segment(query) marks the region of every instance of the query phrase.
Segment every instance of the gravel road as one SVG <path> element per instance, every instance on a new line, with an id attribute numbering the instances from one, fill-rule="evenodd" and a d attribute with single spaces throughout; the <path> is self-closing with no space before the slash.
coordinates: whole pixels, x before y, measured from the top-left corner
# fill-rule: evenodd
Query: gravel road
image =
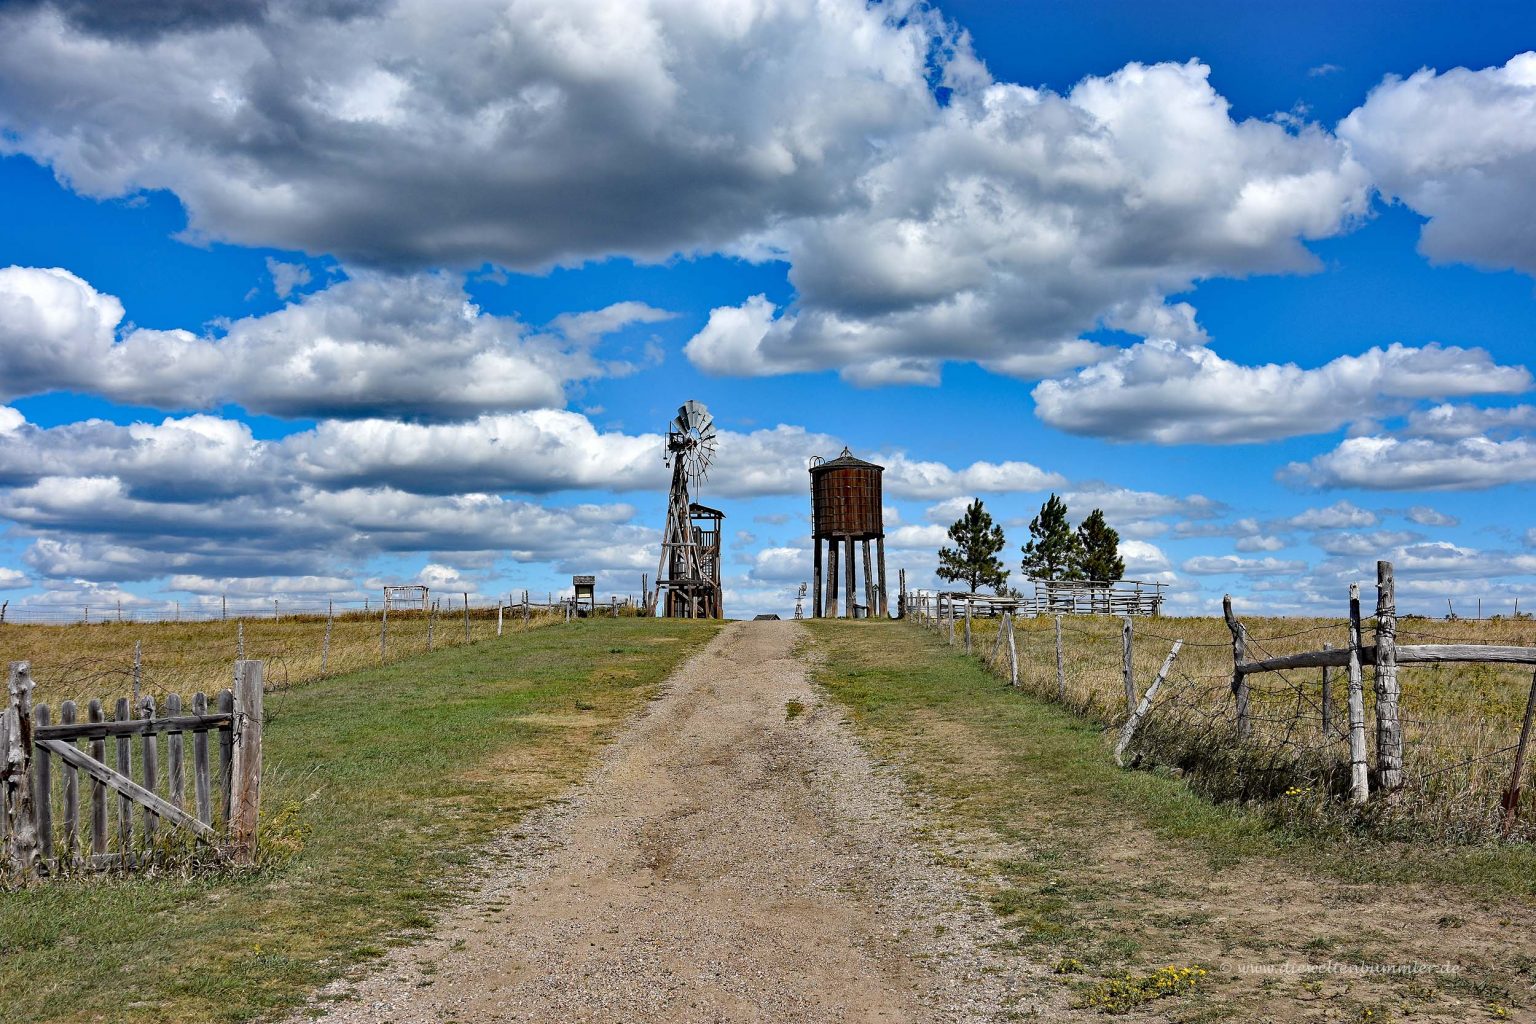
<path id="1" fill-rule="evenodd" d="M 873 765 L 834 709 L 821 707 L 795 649 L 803 628 L 789 621 L 732 624 L 670 679 L 661 697 L 609 748 L 593 776 L 566 801 L 526 820 L 487 854 L 485 878 L 443 917 L 431 940 L 394 951 L 373 973 L 358 981 L 330 986 L 298 1020 L 320 1013 L 336 1022 L 805 1021 L 989 1021 L 1038 1009 L 1041 981 L 1018 956 L 1001 957 L 985 947 L 1001 940 L 990 915 L 916 830 L 898 780 Z"/>

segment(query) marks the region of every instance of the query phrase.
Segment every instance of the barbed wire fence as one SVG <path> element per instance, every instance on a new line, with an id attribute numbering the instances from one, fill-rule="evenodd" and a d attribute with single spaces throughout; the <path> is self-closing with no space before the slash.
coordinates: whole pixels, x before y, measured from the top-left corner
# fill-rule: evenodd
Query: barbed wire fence
<path id="1" fill-rule="evenodd" d="M 1100 615 L 970 617 L 964 598 L 922 594 L 908 596 L 906 619 L 973 655 L 1004 682 L 1049 699 L 1119 734 L 1116 752 L 1127 764 L 1177 774 L 1214 799 L 1253 803 L 1282 820 L 1325 827 L 1368 828 L 1379 835 L 1471 841 L 1536 839 L 1536 808 L 1526 771 L 1536 700 L 1536 648 L 1509 646 L 1511 640 L 1529 640 L 1532 627 L 1526 620 L 1458 622 L 1459 630 L 1429 629 L 1427 620 L 1386 614 L 1358 618 L 1353 671 L 1349 668 L 1352 619 L 1255 619 L 1256 632 L 1242 628 L 1242 648 L 1221 619 L 1120 618 Z M 1369 634 L 1380 635 L 1383 616 L 1390 619 L 1400 640 L 1389 694 Z"/>

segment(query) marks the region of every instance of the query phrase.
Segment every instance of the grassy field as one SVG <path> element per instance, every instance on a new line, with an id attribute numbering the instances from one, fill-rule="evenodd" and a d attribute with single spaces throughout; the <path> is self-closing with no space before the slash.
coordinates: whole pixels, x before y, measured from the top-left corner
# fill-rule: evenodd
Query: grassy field
<path id="1" fill-rule="evenodd" d="M 0 1003 L 5 1021 L 228 1021 L 249 1019 L 293 1006 L 309 991 L 431 924 L 433 912 L 453 899 L 479 846 L 580 777 L 607 736 L 649 698 L 671 669 L 715 634 L 718 623 L 601 618 L 558 628 L 538 629 L 320 680 L 268 695 L 265 737 L 263 868 L 251 874 L 81 880 L 0 894 Z"/>
<path id="2" fill-rule="evenodd" d="M 1102 726 L 1052 701 L 1006 687 L 980 663 L 906 623 L 811 622 L 818 680 L 882 757 L 898 766 L 955 864 L 973 872 L 1026 958 L 1052 966 L 1079 1006 L 1126 1010 L 1133 1019 L 1196 1021 L 1527 1020 L 1536 973 L 1536 852 L 1528 845 L 1487 846 L 1390 843 L 1278 824 L 1272 816 L 1209 801 L 1166 772 L 1117 770 Z M 1429 965 L 1424 973 L 1350 974 L 1379 965 Z M 1185 993 L 1165 1003 L 1158 997 L 1173 988 Z M 1244 973 L 1277 966 L 1277 974 Z"/>
<path id="3" fill-rule="evenodd" d="M 163 706 L 166 693 L 188 694 L 200 689 L 212 693 L 229 685 L 233 662 L 238 656 L 265 661 L 268 687 L 279 689 L 325 676 L 342 674 L 443 649 L 496 638 L 496 610 L 470 608 L 467 632 L 463 612 L 442 612 L 432 618 L 430 634 L 427 613 L 392 611 L 382 648 L 380 615 L 348 614 L 335 617 L 327 647 L 325 617 L 294 616 L 188 622 L 107 622 L 63 625 L 0 623 L 0 664 L 21 660 L 31 661 L 39 700 L 56 705 L 64 699 L 114 698 L 131 692 L 135 645 L 140 646 L 143 689 Z M 519 614 L 508 613 L 503 624 L 503 635 L 563 622 L 562 615 L 536 612 L 525 626 Z"/>
<path id="4" fill-rule="evenodd" d="M 1346 683 L 1342 669 L 1333 671 L 1328 732 L 1323 729 L 1321 670 L 1251 675 L 1254 736 L 1244 752 L 1232 740 L 1231 635 L 1221 618 L 1192 618 L 1135 619 L 1133 668 L 1138 692 L 1152 681 L 1175 638 L 1185 643 L 1139 746 L 1147 755 L 1188 772 L 1192 780 L 1220 798 L 1285 798 L 1278 810 L 1297 816 L 1331 816 L 1347 780 Z M 1405 798 L 1379 826 L 1436 838 L 1481 840 L 1500 832 L 1502 795 L 1511 777 L 1513 754 L 1531 685 L 1531 672 L 1516 666 L 1436 665 L 1400 667 L 1407 778 Z M 1126 717 L 1120 619 L 1104 616 L 1065 617 L 1066 705 L 1098 722 L 1119 724 Z M 1243 617 L 1250 636 L 1250 657 L 1270 657 L 1347 644 L 1347 620 Z M 1407 618 L 1400 620 L 1400 644 L 1453 642 L 1536 645 L 1536 624 L 1529 620 L 1443 621 Z M 1053 620 L 1027 616 L 1016 623 L 1021 687 L 1043 696 L 1057 697 Z M 1519 816 L 1519 839 L 1536 839 L 1536 790 L 1528 781 Z M 974 620 L 973 642 L 980 657 L 989 657 L 997 634 L 997 620 Z M 1374 765 L 1374 700 L 1369 666 L 1364 679 L 1368 747 Z"/>

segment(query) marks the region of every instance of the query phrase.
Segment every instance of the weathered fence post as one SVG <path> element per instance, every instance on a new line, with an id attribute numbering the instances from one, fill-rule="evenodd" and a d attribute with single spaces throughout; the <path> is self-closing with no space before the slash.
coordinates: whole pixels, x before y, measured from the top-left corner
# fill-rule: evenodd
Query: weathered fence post
<path id="1" fill-rule="evenodd" d="M 1403 739 L 1399 715 L 1400 692 L 1397 667 L 1396 638 L 1395 586 L 1392 562 L 1377 561 L 1378 593 L 1375 659 L 1375 699 L 1378 784 L 1389 801 L 1395 800 L 1403 782 Z"/>
<path id="2" fill-rule="evenodd" d="M 322 643 L 321 662 L 321 671 L 324 675 L 328 670 L 328 661 L 332 638 L 334 618 L 334 605 L 332 601 L 328 606 L 328 612 L 325 630 Z"/>
<path id="3" fill-rule="evenodd" d="M 132 669 L 132 706 L 138 708 L 142 695 L 142 640 L 135 640 Z"/>
<path id="4" fill-rule="evenodd" d="M 235 726 L 229 835 L 231 850 L 236 863 L 249 864 L 255 861 L 259 819 L 261 770 L 262 765 L 263 662 L 243 659 L 235 664 L 234 707 Z"/>
<path id="5" fill-rule="evenodd" d="M 1064 666 L 1064 654 L 1062 632 L 1062 618 L 1059 614 L 1054 616 L 1055 653 L 1058 695 L 1060 701 L 1065 702 L 1066 694 L 1066 680 Z"/>
<path id="6" fill-rule="evenodd" d="M 34 804 L 36 833 L 40 862 L 44 869 L 53 858 L 53 831 L 51 798 L 52 786 L 51 755 L 47 748 L 35 748 L 35 785 L 32 795 Z M 36 728 L 50 725 L 50 710 L 47 704 L 41 704 L 34 707 L 33 716 Z"/>
<path id="7" fill-rule="evenodd" d="M 1322 737 L 1325 742 L 1330 738 L 1332 722 L 1331 715 L 1331 669 L 1328 665 L 1321 668 L 1321 731 Z M 1324 642 L 1323 651 L 1329 651 L 1333 649 L 1330 643 Z"/>
<path id="8" fill-rule="evenodd" d="M 1010 685 L 1016 688 L 1019 684 L 1019 662 L 1016 644 L 1015 631 L 1015 621 L 1010 614 L 1008 622 L 1008 630 L 1007 645 L 1009 657 L 1010 677 Z"/>
<path id="9" fill-rule="evenodd" d="M 471 632 L 469 610 L 467 596 L 467 592 L 463 592 L 463 616 L 465 643 L 468 644 L 471 640 Z"/>
<path id="10" fill-rule="evenodd" d="M 158 734 L 152 729 L 146 729 L 141 739 L 141 750 L 143 766 L 143 786 L 151 791 L 156 791 L 158 786 L 158 773 L 160 760 L 158 750 Z M 143 813 L 143 828 L 146 848 L 152 846 L 158 825 L 159 816 L 151 809 L 146 807 Z M 157 711 L 156 703 L 153 696 L 147 695 L 142 700 L 140 707 L 141 717 L 147 720 L 155 719 Z"/>
<path id="11" fill-rule="evenodd" d="M 126 859 L 132 847 L 132 816 L 133 802 L 129 796 L 123 793 L 119 793 L 117 804 L 119 848 L 121 855 Z M 132 738 L 125 735 L 116 738 L 116 768 L 119 774 L 131 778 L 132 746 Z M 125 721 L 130 717 L 129 698 L 121 697 L 115 702 L 114 721 Z"/>
<path id="12" fill-rule="evenodd" d="M 500 638 L 503 634 L 503 617 L 504 607 L 498 598 L 497 619 L 496 636 Z"/>
<path id="13" fill-rule="evenodd" d="M 244 638 L 243 619 L 237 621 L 237 660 L 243 660 L 245 647 Z"/>
<path id="14" fill-rule="evenodd" d="M 964 650 L 967 655 L 972 654 L 972 602 L 968 599 L 965 604 L 964 613 Z"/>
<path id="15" fill-rule="evenodd" d="M 1349 590 L 1348 678 L 1348 692 L 1347 699 L 1351 777 L 1351 801 L 1356 804 L 1364 804 L 1369 796 L 1369 784 L 1367 764 L 1363 693 L 1363 672 L 1361 662 L 1362 629 L 1359 583 L 1351 583 Z"/>
<path id="16" fill-rule="evenodd" d="M 5 713 L 3 764 L 4 782 L 0 790 L 0 815 L 10 814 L 10 858 L 15 871 L 24 879 L 36 878 L 40 874 L 35 813 L 31 788 L 32 716 L 32 681 L 29 661 L 10 662 L 8 681 L 9 705 Z"/>
<path id="17" fill-rule="evenodd" d="M 427 647 L 430 653 L 434 648 L 434 631 L 435 615 L 437 608 L 437 600 L 432 600 L 429 605 L 427 619 Z"/>
<path id="18" fill-rule="evenodd" d="M 1249 715 L 1249 686 L 1243 667 L 1246 657 L 1246 629 L 1236 618 L 1233 612 L 1231 595 L 1223 595 L 1223 611 L 1225 620 L 1233 639 L 1234 672 L 1231 687 L 1235 700 L 1237 733 L 1240 738 L 1248 738 L 1251 726 Z"/>
<path id="19" fill-rule="evenodd" d="M 64 807 L 64 828 L 63 845 L 59 853 L 59 864 L 72 866 L 75 862 L 79 846 L 79 812 L 78 769 L 66 763 L 60 766 L 63 775 Z M 60 724 L 73 725 L 77 720 L 77 706 L 73 700 L 64 700 L 60 706 Z"/>
<path id="20" fill-rule="evenodd" d="M 1521 731 L 1516 750 L 1510 783 L 1503 800 L 1504 809 L 1503 834 L 1507 839 L 1512 833 L 1516 820 L 1521 793 L 1527 752 L 1533 725 L 1533 716 L 1536 716 L 1536 674 L 1533 674 L 1532 684 L 1529 694 Z"/>
<path id="21" fill-rule="evenodd" d="M 381 620 L 380 641 L 380 655 L 381 663 L 387 662 L 388 616 L 390 606 L 390 602 L 388 592 L 386 594 Z"/>
<path id="22" fill-rule="evenodd" d="M 1175 640 L 1170 651 L 1155 678 L 1129 716 L 1122 729 L 1114 751 L 1114 758 L 1117 765 L 1124 768 L 1124 754 L 1140 724 L 1149 712 L 1153 700 L 1172 667 L 1182 646 L 1183 640 Z"/>
<path id="23" fill-rule="evenodd" d="M 99 778 L 91 775 L 91 849 L 93 857 L 103 857 L 107 854 L 109 841 L 107 833 L 108 821 L 107 787 Z M 105 731 L 101 730 L 88 741 L 89 756 L 96 761 L 106 763 L 106 748 Z M 87 712 L 88 723 L 99 726 L 105 723 L 102 703 L 98 698 L 88 701 Z"/>
<path id="24" fill-rule="evenodd" d="M 956 623 L 955 602 L 952 596 L 947 602 L 947 644 L 954 647 L 956 640 Z"/>
<path id="25" fill-rule="evenodd" d="M 1122 622 L 1122 672 L 1128 715 L 1134 712 L 1137 701 L 1133 673 L 1133 619 L 1129 616 L 1124 616 Z"/>

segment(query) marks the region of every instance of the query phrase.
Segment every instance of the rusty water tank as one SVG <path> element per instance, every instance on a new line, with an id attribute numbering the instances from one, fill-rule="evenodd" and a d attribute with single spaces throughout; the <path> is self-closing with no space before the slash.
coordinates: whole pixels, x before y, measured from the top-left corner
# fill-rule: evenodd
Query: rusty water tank
<path id="1" fill-rule="evenodd" d="M 834 460 L 817 462 L 810 466 L 812 501 L 813 537 L 819 539 L 841 539 L 864 540 L 883 537 L 883 467 L 855 458 L 847 448 Z"/>

